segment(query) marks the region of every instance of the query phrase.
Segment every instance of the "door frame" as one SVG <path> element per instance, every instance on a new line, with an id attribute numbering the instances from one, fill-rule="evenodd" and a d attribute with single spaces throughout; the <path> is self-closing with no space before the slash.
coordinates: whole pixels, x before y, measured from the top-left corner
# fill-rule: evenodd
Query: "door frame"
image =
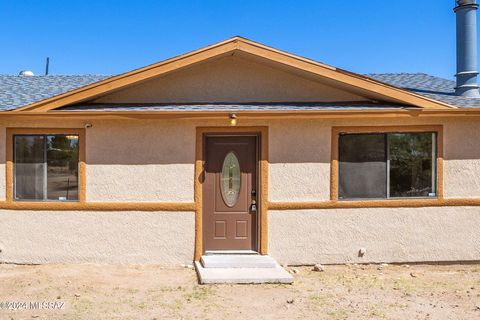
<path id="1" fill-rule="evenodd" d="M 259 198 L 258 204 L 257 229 L 257 251 L 263 255 L 267 255 L 268 241 L 268 223 L 267 219 L 268 201 L 268 127 L 262 126 L 247 126 L 243 127 L 196 127 L 196 134 L 195 171 L 194 195 L 195 205 L 195 243 L 194 260 L 199 261 L 204 251 L 203 240 L 203 207 L 202 203 L 203 199 L 203 174 L 205 159 L 205 140 L 207 136 L 220 136 L 224 135 L 231 136 L 253 135 L 257 136 L 257 181 L 258 185 L 257 187 Z"/>

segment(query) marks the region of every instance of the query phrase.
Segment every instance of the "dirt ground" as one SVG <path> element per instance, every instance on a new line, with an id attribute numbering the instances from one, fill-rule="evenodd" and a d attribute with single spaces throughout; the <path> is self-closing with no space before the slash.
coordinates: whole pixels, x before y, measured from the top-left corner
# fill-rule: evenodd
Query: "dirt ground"
<path id="1" fill-rule="evenodd" d="M 313 272 L 311 267 L 296 267 L 295 283 L 291 285 L 197 285 L 195 270 L 187 268 L 170 269 L 154 266 L 65 265 L 17 266 L 17 265 L 0 265 L 0 319 L 190 319 L 421 319 L 480 319 L 480 265 L 462 265 L 436 266 L 424 265 L 404 266 L 392 265 L 380 266 L 376 265 L 326 266 L 324 272 Z"/>

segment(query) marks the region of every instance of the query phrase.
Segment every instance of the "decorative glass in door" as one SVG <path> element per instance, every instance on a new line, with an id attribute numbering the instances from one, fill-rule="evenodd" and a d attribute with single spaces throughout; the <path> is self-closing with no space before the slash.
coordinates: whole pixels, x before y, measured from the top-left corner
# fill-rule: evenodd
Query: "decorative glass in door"
<path id="1" fill-rule="evenodd" d="M 229 207 L 234 207 L 238 200 L 240 192 L 241 182 L 241 172 L 239 162 L 237 156 L 233 152 L 229 152 L 225 157 L 222 167 L 222 171 L 220 177 L 220 184 L 222 197 L 225 203 Z"/>

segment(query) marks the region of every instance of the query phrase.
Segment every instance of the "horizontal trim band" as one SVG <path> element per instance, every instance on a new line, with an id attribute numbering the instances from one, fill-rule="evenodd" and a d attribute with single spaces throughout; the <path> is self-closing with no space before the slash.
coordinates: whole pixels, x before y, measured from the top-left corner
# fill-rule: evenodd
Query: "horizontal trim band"
<path id="1" fill-rule="evenodd" d="M 480 198 L 459 198 L 457 199 L 416 199 L 380 200 L 350 201 L 323 201 L 301 202 L 270 202 L 268 206 L 269 210 L 297 210 L 320 209 L 337 209 L 360 208 L 407 208 L 453 206 L 480 206 Z"/>
<path id="2" fill-rule="evenodd" d="M 62 211 L 184 211 L 195 212 L 195 203 L 191 202 L 125 202 L 20 202 L 14 202 L 0 201 L 0 210 L 44 210 L 51 211 L 55 210 Z M 480 198 L 454 198 L 450 199 L 414 199 L 376 200 L 354 201 L 321 201 L 299 202 L 268 202 L 268 210 L 297 210 L 320 209 L 337 209 L 360 208 L 403 208 L 454 206 L 480 206 Z"/>
<path id="3" fill-rule="evenodd" d="M 172 202 L 92 202 L 18 202 L 0 201 L 0 210 L 4 209 L 9 210 L 42 210 L 75 211 L 188 211 L 195 212 L 195 203 L 185 202 L 176 203 Z"/>
<path id="4" fill-rule="evenodd" d="M 421 109 L 417 108 L 396 110 L 340 110 L 280 111 L 271 110 L 253 111 L 235 111 L 236 115 L 241 119 L 261 119 L 284 118 L 308 118 L 313 117 L 326 118 L 343 118 L 352 117 L 356 118 L 383 117 L 437 117 L 435 116 L 445 117 L 480 116 L 480 108 L 470 108 L 432 109 Z M 39 118 L 48 119 L 59 119 L 90 120 L 95 118 L 100 119 L 188 119 L 228 119 L 229 114 L 233 111 L 199 111 L 195 112 L 181 111 L 168 111 L 164 112 L 158 111 L 135 111 L 83 112 L 79 111 L 71 112 L 64 111 L 54 112 L 8 112 L 0 112 L 0 118 L 11 119 L 26 119 L 38 120 Z"/>

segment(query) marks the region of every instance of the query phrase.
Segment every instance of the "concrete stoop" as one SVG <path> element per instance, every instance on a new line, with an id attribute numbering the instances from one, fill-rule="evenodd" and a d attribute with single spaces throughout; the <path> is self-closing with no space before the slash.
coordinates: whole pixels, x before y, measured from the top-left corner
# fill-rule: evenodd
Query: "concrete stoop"
<path id="1" fill-rule="evenodd" d="M 291 284 L 294 280 L 293 276 L 283 268 L 272 258 L 268 256 L 254 255 L 208 255 L 201 258 L 200 262 L 195 262 L 195 267 L 201 284 L 252 284 L 275 283 Z"/>

